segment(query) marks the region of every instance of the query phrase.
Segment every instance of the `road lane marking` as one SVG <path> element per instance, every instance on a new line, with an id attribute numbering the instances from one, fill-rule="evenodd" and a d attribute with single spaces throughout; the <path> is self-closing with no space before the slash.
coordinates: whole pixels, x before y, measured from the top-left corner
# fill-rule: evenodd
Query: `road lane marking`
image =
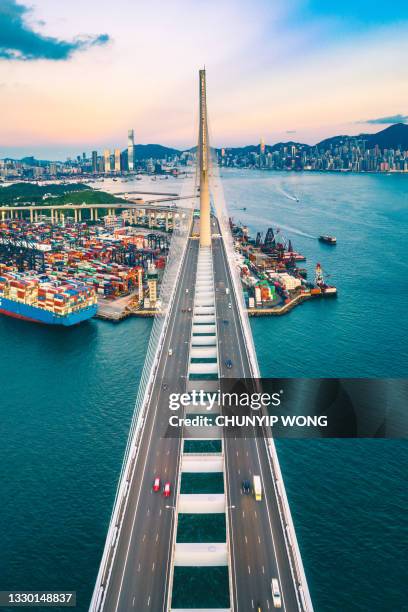
<path id="1" fill-rule="evenodd" d="M 248 573 L 251 574 L 251 569 L 249 565 L 247 566 L 248 568 Z"/>
<path id="2" fill-rule="evenodd" d="M 276 549 L 271 518 L 270 513 L 268 501 L 268 497 L 269 496 L 265 495 L 265 500 L 268 518 L 270 528 L 270 532 L 272 537 L 272 542 L 276 564 L 277 571 L 282 594 L 282 599 L 283 609 L 286 610 L 286 607 L 284 595 L 284 585 L 282 581 L 279 569 L 279 565 L 278 558 L 276 553 Z M 255 443 L 261 475 L 261 479 L 264 490 L 265 490 L 265 480 L 261 463 L 257 438 L 255 438 Z M 274 475 L 269 462 L 270 473 L 272 480 L 273 484 L 275 493 Z M 268 453 L 268 450 L 264 439 L 265 445 L 265 452 Z M 279 509 L 277 514 L 279 515 Z M 278 521 L 280 519 L 278 515 Z M 290 561 L 289 563 L 289 569 L 290 567 Z M 297 595 L 295 592 L 295 596 Z M 267 455 L 269 460 L 268 454 Z"/>

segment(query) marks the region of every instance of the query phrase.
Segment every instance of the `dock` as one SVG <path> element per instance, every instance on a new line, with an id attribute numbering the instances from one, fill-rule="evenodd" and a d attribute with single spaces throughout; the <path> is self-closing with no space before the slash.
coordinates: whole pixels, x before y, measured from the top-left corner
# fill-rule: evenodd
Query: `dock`
<path id="1" fill-rule="evenodd" d="M 308 292 L 306 293 L 301 293 L 297 295 L 287 303 L 280 306 L 269 308 L 247 308 L 248 316 L 254 317 L 271 316 L 278 316 L 286 314 L 298 305 L 310 299 L 318 298 L 333 297 L 337 297 L 337 292 L 313 294 Z"/>

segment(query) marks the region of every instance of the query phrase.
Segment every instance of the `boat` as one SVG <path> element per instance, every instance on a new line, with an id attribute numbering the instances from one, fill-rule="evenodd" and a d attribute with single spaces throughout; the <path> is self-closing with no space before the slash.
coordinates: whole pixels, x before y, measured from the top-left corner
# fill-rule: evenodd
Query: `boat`
<path id="1" fill-rule="evenodd" d="M 97 298 L 95 290 L 78 281 L 52 281 L 47 277 L 14 272 L 4 266 L 0 266 L 0 313 L 18 319 L 50 325 L 71 326 L 76 325 L 95 316 L 97 312 Z"/>
<path id="2" fill-rule="evenodd" d="M 327 235 L 320 235 L 318 239 L 321 242 L 323 242 L 327 244 L 334 245 L 338 242 L 337 241 L 336 237 Z"/>
<path id="3" fill-rule="evenodd" d="M 82 308 L 75 312 L 64 314 L 58 314 L 50 310 L 46 310 L 34 305 L 28 304 L 2 297 L 0 297 L 0 313 L 10 317 L 43 324 L 50 325 L 72 326 L 78 324 L 95 316 L 97 312 L 97 305 L 95 304 Z"/>

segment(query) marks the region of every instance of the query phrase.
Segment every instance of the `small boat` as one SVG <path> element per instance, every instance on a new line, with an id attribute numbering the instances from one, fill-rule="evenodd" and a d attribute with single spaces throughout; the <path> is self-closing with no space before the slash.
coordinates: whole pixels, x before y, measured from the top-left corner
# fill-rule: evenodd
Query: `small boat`
<path id="1" fill-rule="evenodd" d="M 320 235 L 318 239 L 321 242 L 323 242 L 327 244 L 334 245 L 338 242 L 337 241 L 336 237 L 327 235 Z"/>

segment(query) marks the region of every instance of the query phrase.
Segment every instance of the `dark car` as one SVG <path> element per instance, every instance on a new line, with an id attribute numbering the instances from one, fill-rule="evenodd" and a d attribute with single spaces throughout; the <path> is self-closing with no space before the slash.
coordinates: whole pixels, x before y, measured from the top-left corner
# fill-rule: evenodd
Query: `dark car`
<path id="1" fill-rule="evenodd" d="M 231 369 L 233 364 L 231 360 L 230 359 L 226 359 L 228 360 L 225 360 L 225 366 L 229 369 Z"/>
<path id="2" fill-rule="evenodd" d="M 249 480 L 243 480 L 242 483 L 242 490 L 244 494 L 250 494 L 251 488 Z"/>
<path id="3" fill-rule="evenodd" d="M 230 324 L 228 323 L 230 322 L 226 319 L 222 321 L 224 322 L 223 323 L 226 325 Z"/>

